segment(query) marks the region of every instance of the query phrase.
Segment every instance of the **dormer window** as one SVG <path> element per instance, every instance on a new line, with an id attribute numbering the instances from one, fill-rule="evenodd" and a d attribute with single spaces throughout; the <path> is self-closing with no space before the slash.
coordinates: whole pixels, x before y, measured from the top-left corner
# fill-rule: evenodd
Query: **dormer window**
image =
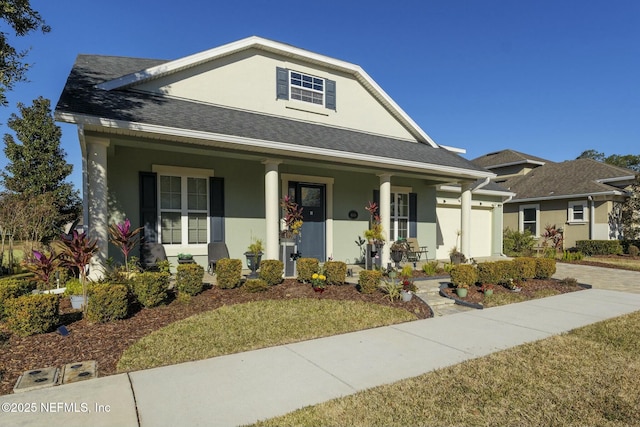
<path id="1" fill-rule="evenodd" d="M 277 99 L 302 101 L 321 106 L 334 110 L 336 109 L 336 82 L 332 80 L 322 78 L 293 70 L 290 70 L 278 67 L 276 71 L 277 83 Z"/>
<path id="2" fill-rule="evenodd" d="M 297 72 L 290 71 L 290 89 L 291 99 L 298 100 L 320 105 L 324 105 L 324 79 L 319 78 Z"/>

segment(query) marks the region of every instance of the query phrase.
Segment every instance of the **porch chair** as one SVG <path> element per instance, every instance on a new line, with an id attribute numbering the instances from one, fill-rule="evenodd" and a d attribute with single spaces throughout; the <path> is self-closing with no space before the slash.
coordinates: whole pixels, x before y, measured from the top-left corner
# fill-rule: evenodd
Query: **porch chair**
<path id="1" fill-rule="evenodd" d="M 425 256 L 425 260 L 428 260 L 428 246 L 420 246 L 416 238 L 407 238 L 406 240 L 408 247 L 406 254 L 406 258 L 408 262 L 412 262 L 414 263 L 420 261 L 423 253 Z"/>
<path id="2" fill-rule="evenodd" d="M 163 245 L 159 243 L 143 243 L 141 246 L 141 258 L 140 262 L 143 269 L 147 271 L 158 271 L 159 269 L 157 263 L 161 261 L 166 261 L 167 259 L 166 253 Z"/>
<path id="3" fill-rule="evenodd" d="M 216 266 L 217 262 L 221 259 L 225 258 L 229 258 L 229 253 L 225 242 L 213 242 L 208 244 L 208 268 L 207 272 L 211 275 L 215 274 Z"/>

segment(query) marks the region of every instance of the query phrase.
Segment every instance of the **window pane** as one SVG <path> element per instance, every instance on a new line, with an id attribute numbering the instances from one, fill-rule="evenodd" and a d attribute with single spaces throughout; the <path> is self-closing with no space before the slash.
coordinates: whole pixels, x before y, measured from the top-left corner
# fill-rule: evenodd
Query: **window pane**
<path id="1" fill-rule="evenodd" d="M 188 210 L 207 210 L 207 185 L 206 178 L 187 178 L 188 200 Z"/>
<path id="2" fill-rule="evenodd" d="M 161 209 L 181 209 L 181 178 L 172 176 L 160 176 L 160 199 Z"/>
<path id="3" fill-rule="evenodd" d="M 180 213 L 174 212 L 163 212 L 161 215 L 161 239 L 163 244 L 181 244 L 181 217 Z"/>
<path id="4" fill-rule="evenodd" d="M 523 217 L 525 222 L 531 221 L 535 222 L 536 218 L 536 209 L 532 208 L 526 208 L 528 209 L 523 209 Z"/>
<path id="5" fill-rule="evenodd" d="M 536 226 L 535 222 L 533 223 L 527 223 L 523 224 L 524 231 L 525 230 L 529 230 L 534 237 L 536 234 Z"/>
<path id="6" fill-rule="evenodd" d="M 397 233 L 398 239 L 404 239 L 408 238 L 408 220 L 404 219 L 400 219 L 396 222 L 398 223 L 398 228 Z"/>
<path id="7" fill-rule="evenodd" d="M 191 213 L 188 217 L 188 243 L 191 244 L 207 243 L 207 225 L 206 220 L 207 218 L 205 213 L 197 214 Z"/>
<path id="8" fill-rule="evenodd" d="M 584 219 L 584 206 L 582 205 L 574 205 L 573 208 L 573 220 L 578 221 L 580 221 Z"/>
<path id="9" fill-rule="evenodd" d="M 408 194 L 406 193 L 401 193 L 399 194 L 398 195 L 398 215 L 401 217 L 408 217 Z"/>
<path id="10" fill-rule="evenodd" d="M 317 188 L 301 187 L 301 197 L 302 201 L 301 205 L 305 207 L 321 207 L 321 188 Z"/>

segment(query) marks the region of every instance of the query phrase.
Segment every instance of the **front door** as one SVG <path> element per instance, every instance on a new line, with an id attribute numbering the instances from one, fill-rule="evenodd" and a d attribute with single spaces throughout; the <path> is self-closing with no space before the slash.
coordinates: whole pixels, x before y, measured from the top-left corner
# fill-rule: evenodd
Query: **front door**
<path id="1" fill-rule="evenodd" d="M 325 185 L 302 183 L 290 183 L 289 189 L 291 193 L 295 192 L 295 201 L 302 207 L 303 223 L 299 240 L 298 249 L 302 257 L 309 258 L 316 258 L 322 262 L 326 261 L 326 248 L 325 237 L 326 233 L 325 222 L 326 217 L 325 206 Z"/>

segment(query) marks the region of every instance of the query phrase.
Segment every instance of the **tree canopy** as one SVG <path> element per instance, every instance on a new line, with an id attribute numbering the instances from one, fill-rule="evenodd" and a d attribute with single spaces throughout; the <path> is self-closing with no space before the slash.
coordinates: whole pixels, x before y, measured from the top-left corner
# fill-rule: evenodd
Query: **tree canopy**
<path id="1" fill-rule="evenodd" d="M 50 194 L 57 213 L 53 222 L 43 237 L 45 241 L 59 234 L 59 228 L 76 218 L 80 210 L 80 201 L 78 193 L 66 179 L 72 173 L 72 166 L 65 161 L 66 154 L 60 145 L 61 130 L 54 122 L 51 112 L 49 99 L 38 97 L 30 108 L 20 103 L 18 105 L 21 115 L 12 114 L 7 124 L 15 133 L 19 143 L 9 134 L 5 134 L 4 139 L 5 146 L 4 150 L 8 163 L 4 171 L 0 174 L 4 187 L 10 192 L 21 196 L 25 199 L 36 198 L 41 195 Z"/>
<path id="2" fill-rule="evenodd" d="M 640 173 L 640 155 L 627 154 L 625 155 L 614 154 L 607 156 L 604 153 L 591 149 L 582 152 L 577 158 L 579 159 L 584 158 L 588 158 L 616 166 L 633 170 Z"/>
<path id="3" fill-rule="evenodd" d="M 26 81 L 26 73 L 31 65 L 24 61 L 29 50 L 18 51 L 9 41 L 10 35 L 6 30 L 0 28 L 0 105 L 7 106 L 6 91 L 11 90 L 16 82 Z M 0 17 L 12 29 L 15 36 L 22 37 L 33 31 L 40 30 L 44 33 L 50 32 L 50 28 L 44 21 L 38 12 L 32 9 L 29 0 L 0 0 Z"/>

